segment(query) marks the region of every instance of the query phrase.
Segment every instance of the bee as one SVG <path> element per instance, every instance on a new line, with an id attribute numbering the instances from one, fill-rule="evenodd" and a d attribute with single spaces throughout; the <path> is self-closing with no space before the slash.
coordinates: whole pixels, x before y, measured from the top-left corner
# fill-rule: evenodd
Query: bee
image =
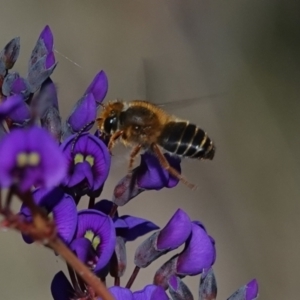
<path id="1" fill-rule="evenodd" d="M 172 154 L 182 157 L 186 157 L 194 159 L 207 159 L 212 160 L 215 153 L 215 148 L 214 144 L 205 131 L 188 121 L 182 120 L 165 112 L 163 109 L 149 102 L 137 100 L 126 102 L 115 100 L 104 105 L 97 119 L 98 130 L 105 136 L 110 136 L 108 147 L 110 153 L 118 139 L 126 146 L 133 147 L 130 156 L 129 168 L 131 169 L 135 159 L 141 150 L 150 150 L 158 159 L 162 167 L 166 169 L 169 173 L 178 179 L 190 188 L 194 189 L 195 185 L 188 182 L 178 171 L 171 167 L 162 152 L 162 149 Z"/>

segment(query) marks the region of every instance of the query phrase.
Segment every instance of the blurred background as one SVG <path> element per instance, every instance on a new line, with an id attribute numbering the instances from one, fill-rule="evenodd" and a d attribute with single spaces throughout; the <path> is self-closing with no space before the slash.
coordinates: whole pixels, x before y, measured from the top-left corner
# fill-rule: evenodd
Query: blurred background
<path id="1" fill-rule="evenodd" d="M 225 299 L 239 287 L 254 278 L 258 279 L 260 286 L 260 299 L 298 299 L 300 260 L 300 238 L 297 233 L 300 226 L 300 174 L 299 145 L 300 107 L 299 103 L 300 81 L 300 39 L 299 2 L 283 0 L 179 1 L 96 0 L 8 1 L 0 0 L 0 49 L 13 37 L 21 36 L 21 55 L 14 69 L 25 75 L 29 56 L 42 29 L 48 24 L 52 29 L 55 40 L 56 57 L 59 63 L 52 77 L 58 86 L 61 112 L 65 118 L 72 106 L 81 96 L 97 72 L 104 69 L 109 79 L 109 92 L 106 99 L 121 98 L 125 100 L 146 99 L 157 103 L 175 101 L 176 105 L 165 106 L 167 111 L 196 124 L 207 131 L 218 147 L 213 162 L 194 162 L 186 160 L 182 163 L 183 174 L 199 188 L 194 192 L 180 184 L 174 189 L 143 193 L 120 210 L 121 214 L 130 214 L 150 219 L 163 227 L 179 206 L 194 219 L 201 220 L 216 241 L 217 257 L 215 268 L 219 290 L 217 299 Z M 50 283 L 55 273 L 64 267 L 64 263 L 50 251 L 40 246 L 25 244 L 18 233 L 0 231 L 0 298 L 5 300 L 26 299 L 51 299 Z M 114 165 L 102 196 L 110 200 L 115 183 L 126 173 L 128 152 L 120 144 L 113 159 Z M 150 282 L 156 270 L 166 259 L 162 258 L 140 273 L 133 287 L 136 291 Z M 125 284 L 133 268 L 134 249 L 143 239 L 129 245 L 128 267 L 125 278 L 120 281 Z M 185 279 L 197 300 L 198 276 Z M 199 98 L 199 101 L 177 101 Z"/>

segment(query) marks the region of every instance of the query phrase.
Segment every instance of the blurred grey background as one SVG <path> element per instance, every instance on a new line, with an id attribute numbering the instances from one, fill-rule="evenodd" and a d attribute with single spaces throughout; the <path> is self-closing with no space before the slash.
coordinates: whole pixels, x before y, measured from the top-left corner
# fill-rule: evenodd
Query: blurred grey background
<path id="1" fill-rule="evenodd" d="M 300 225 L 300 174 L 299 145 L 300 39 L 299 2 L 283 0 L 181 1 L 177 0 L 127 1 L 65 0 L 55 1 L 35 0 L 1 1 L 0 24 L 0 49 L 14 36 L 21 36 L 21 54 L 15 69 L 25 75 L 28 58 L 40 32 L 47 23 L 51 26 L 55 39 L 56 57 L 59 62 L 53 77 L 59 88 L 59 96 L 62 115 L 66 116 L 72 106 L 81 96 L 96 73 L 103 68 L 109 77 L 108 98 L 143 99 L 160 102 L 199 98 L 199 101 L 165 107 L 169 112 L 193 122 L 208 131 L 218 147 L 215 158 L 212 162 L 183 161 L 183 175 L 199 186 L 197 191 L 191 191 L 181 184 L 175 189 L 144 193 L 120 210 L 120 214 L 131 214 L 151 219 L 162 227 L 179 206 L 193 218 L 203 221 L 211 235 L 216 239 L 217 257 L 215 268 L 219 290 L 218 299 L 225 299 L 240 286 L 255 277 L 259 281 L 261 299 L 298 299 L 300 260 L 300 238 L 297 233 Z M 52 299 L 49 286 L 53 276 L 64 264 L 48 250 L 40 246 L 25 244 L 18 233 L 1 231 L 0 236 L 0 298 L 5 300 L 26 299 Z M 121 161 L 129 152 L 120 147 L 102 198 L 109 198 L 115 184 L 126 172 L 126 164 Z M 150 283 L 157 268 L 166 260 L 162 257 L 147 269 L 141 272 L 132 289 L 137 290 Z M 134 250 L 142 239 L 128 246 L 129 263 L 123 285 L 131 273 Z M 199 276 L 185 279 L 197 299 Z M 63 56 L 77 63 L 72 63 Z"/>

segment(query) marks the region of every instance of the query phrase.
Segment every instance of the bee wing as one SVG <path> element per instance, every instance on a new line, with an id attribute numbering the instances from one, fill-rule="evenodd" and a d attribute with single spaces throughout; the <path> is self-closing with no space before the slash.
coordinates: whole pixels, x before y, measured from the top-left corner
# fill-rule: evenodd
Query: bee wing
<path id="1" fill-rule="evenodd" d="M 224 95 L 225 97 L 226 93 L 219 93 L 217 94 L 213 94 L 204 96 L 196 97 L 197 98 L 182 99 L 167 101 L 166 102 L 154 103 L 155 105 L 163 108 L 174 109 L 179 109 L 199 104 L 199 102 L 201 102 L 213 100 L 220 100 Z"/>

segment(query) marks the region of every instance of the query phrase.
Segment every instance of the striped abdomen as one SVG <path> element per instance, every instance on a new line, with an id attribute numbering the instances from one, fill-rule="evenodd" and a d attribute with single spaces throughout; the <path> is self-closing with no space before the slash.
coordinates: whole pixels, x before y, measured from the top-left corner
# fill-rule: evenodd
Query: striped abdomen
<path id="1" fill-rule="evenodd" d="M 177 155 L 187 157 L 201 159 L 213 159 L 215 151 L 215 146 L 211 140 L 204 131 L 193 124 L 189 124 L 188 122 L 169 122 L 164 128 L 159 138 L 159 145 L 168 151 Z"/>

